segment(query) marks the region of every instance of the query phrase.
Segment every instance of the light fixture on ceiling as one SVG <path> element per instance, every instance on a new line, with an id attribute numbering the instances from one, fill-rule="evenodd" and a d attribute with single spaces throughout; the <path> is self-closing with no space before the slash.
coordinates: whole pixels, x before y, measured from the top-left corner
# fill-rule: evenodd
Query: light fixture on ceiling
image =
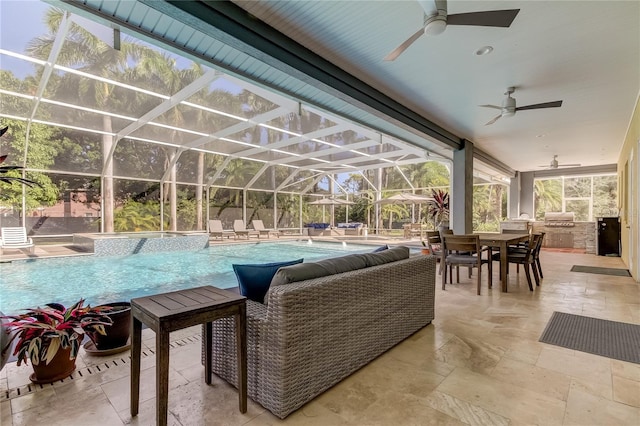
<path id="1" fill-rule="evenodd" d="M 486 55 L 492 52 L 493 51 L 493 47 L 491 46 L 483 46 L 475 51 L 475 55 L 480 56 Z"/>

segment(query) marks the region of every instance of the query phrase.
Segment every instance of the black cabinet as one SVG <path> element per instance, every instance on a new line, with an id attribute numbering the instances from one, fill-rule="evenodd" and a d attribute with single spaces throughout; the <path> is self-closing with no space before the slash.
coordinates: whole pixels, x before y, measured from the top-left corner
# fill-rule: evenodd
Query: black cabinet
<path id="1" fill-rule="evenodd" d="M 620 222 L 618 217 L 599 217 L 597 220 L 597 254 L 603 256 L 620 256 L 620 238 L 621 231 Z"/>

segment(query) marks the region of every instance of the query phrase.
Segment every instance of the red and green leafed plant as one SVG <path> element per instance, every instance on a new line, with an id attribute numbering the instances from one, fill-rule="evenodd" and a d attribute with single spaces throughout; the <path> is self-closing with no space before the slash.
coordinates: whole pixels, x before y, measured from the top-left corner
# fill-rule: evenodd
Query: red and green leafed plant
<path id="1" fill-rule="evenodd" d="M 2 317 L 10 321 L 4 325 L 10 330 L 12 337 L 6 347 L 2 348 L 2 352 L 10 350 L 12 342 L 17 339 L 13 355 L 17 355 L 18 365 L 31 359 L 32 364 L 37 365 L 41 362 L 47 364 L 53 359 L 59 348 L 71 348 L 70 359 L 75 359 L 84 334 L 89 331 L 105 334 L 105 326 L 112 325 L 112 320 L 103 313 L 111 308 L 106 306 L 93 308 L 88 305 L 84 307 L 84 298 L 68 308 L 56 303 L 47 304 L 42 308 L 38 307 L 17 315 L 10 315 Z"/>
<path id="2" fill-rule="evenodd" d="M 449 218 L 449 192 L 439 189 L 438 190 L 434 189 L 431 196 L 432 196 L 433 200 L 429 202 L 428 207 L 428 213 L 431 219 L 433 219 L 436 225 Z"/>

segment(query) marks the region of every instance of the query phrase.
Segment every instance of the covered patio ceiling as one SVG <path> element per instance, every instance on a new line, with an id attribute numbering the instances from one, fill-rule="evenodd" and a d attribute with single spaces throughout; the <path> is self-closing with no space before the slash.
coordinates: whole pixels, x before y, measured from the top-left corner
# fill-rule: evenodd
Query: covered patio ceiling
<path id="1" fill-rule="evenodd" d="M 0 83 L 1 118 L 25 121 L 29 126 L 38 124 L 73 130 L 95 139 L 107 137 L 115 141 L 104 157 L 102 169 L 94 171 L 101 176 L 137 178 L 114 158 L 119 145 L 133 144 L 143 147 L 155 144 L 176 149 L 163 175 L 150 178 L 169 181 L 172 165 L 180 166 L 181 158 L 195 152 L 221 157 L 218 167 L 206 174 L 206 186 L 219 184 L 232 160 L 247 161 L 257 171 L 250 180 L 237 183 L 238 187 L 261 189 L 259 182 L 271 170 L 280 169 L 280 176 L 288 176 L 277 183 L 278 191 L 302 192 L 324 176 L 390 167 L 400 170 L 402 166 L 423 163 L 429 160 L 450 160 L 451 151 L 432 144 L 432 151 L 327 112 L 319 107 L 296 100 L 209 66 L 202 60 L 189 59 L 139 39 L 135 33 L 120 34 L 105 20 L 102 24 L 73 13 L 65 12 L 57 28 L 46 37 L 46 28 L 37 14 L 24 14 L 20 24 L 21 38 L 1 37 L 0 46 L 2 69 L 20 77 L 28 75 L 38 76 L 37 88 L 12 84 L 5 78 Z M 173 62 L 178 73 L 195 70 L 196 76 L 167 82 L 162 89 L 143 78 L 131 78 L 130 74 L 140 65 L 129 56 L 119 69 L 107 63 L 109 57 L 119 53 L 110 47 L 102 52 L 107 69 L 101 69 L 94 64 L 69 62 L 70 51 L 88 48 L 77 40 L 83 30 L 113 45 L 113 34 L 120 35 L 120 49 L 131 51 L 137 47 L 151 49 Z M 78 89 L 98 86 L 116 102 L 103 102 L 99 96 L 84 96 Z M 3 33 L 12 26 L 7 3 L 20 8 L 19 2 L 3 2 Z M 32 40 L 36 37 L 46 38 L 46 48 L 34 49 Z M 29 140 L 25 142 L 24 165 L 29 169 Z M 75 172 L 53 168 L 49 172 Z M 89 58 L 94 52 L 77 52 Z M 60 91 L 61 82 L 70 89 Z M 42 11 L 49 6 L 42 2 Z M 29 47 L 23 40 L 31 40 Z"/>

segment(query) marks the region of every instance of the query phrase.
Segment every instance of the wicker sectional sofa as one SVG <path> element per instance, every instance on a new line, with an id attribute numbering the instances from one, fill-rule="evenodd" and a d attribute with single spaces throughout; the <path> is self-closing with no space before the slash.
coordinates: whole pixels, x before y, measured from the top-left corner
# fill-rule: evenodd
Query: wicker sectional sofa
<path id="1" fill-rule="evenodd" d="M 247 299 L 248 385 L 248 396 L 279 417 L 283 418 L 431 322 L 434 317 L 434 305 L 436 257 L 420 255 L 379 265 L 276 286 L 272 283 L 264 305 Z M 226 318 L 213 322 L 213 372 L 236 387 L 236 360 L 234 318 Z M 310 263 L 297 265 L 298 270 L 304 265 L 319 266 Z M 281 268 L 274 279 L 285 269 Z"/>

